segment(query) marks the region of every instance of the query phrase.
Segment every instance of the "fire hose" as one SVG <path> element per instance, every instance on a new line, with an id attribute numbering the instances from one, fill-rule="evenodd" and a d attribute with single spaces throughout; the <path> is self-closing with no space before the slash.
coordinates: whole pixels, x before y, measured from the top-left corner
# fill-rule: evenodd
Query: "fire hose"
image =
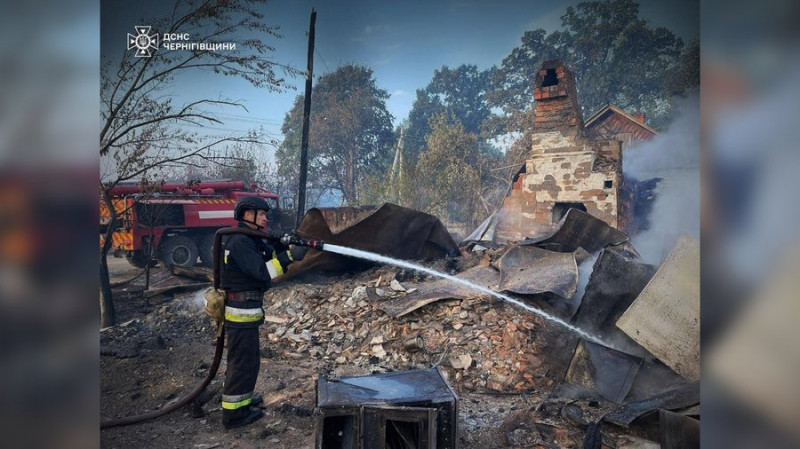
<path id="1" fill-rule="evenodd" d="M 221 328 L 216 337 L 214 358 L 208 373 L 201 383 L 189 393 L 175 402 L 161 409 L 138 415 L 121 418 L 100 421 L 100 429 L 130 425 L 157 418 L 172 412 L 184 406 L 201 394 L 207 387 L 216 375 L 220 365 L 224 346 L 224 326 L 220 323 Z M 279 242 L 284 245 L 297 245 L 322 250 L 325 242 L 305 240 L 293 234 L 278 235 L 273 233 L 266 233 L 252 229 L 233 227 L 219 229 L 215 234 L 212 251 L 214 263 L 213 268 L 213 285 L 215 289 L 219 289 L 220 266 L 219 261 L 221 240 L 223 236 L 233 234 L 242 234 L 275 242 Z"/>

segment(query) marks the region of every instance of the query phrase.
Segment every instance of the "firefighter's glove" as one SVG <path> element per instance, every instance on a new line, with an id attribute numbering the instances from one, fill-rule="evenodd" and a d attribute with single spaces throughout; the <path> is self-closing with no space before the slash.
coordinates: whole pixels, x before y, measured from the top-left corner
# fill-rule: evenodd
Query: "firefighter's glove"
<path id="1" fill-rule="evenodd" d="M 288 251 L 288 247 L 279 241 L 273 241 L 275 242 L 271 242 L 273 249 L 277 255 L 284 251 Z"/>
<path id="2" fill-rule="evenodd" d="M 303 259 L 308 251 L 308 247 L 297 245 L 289 245 L 289 252 L 290 256 L 293 261 L 299 261 Z"/>

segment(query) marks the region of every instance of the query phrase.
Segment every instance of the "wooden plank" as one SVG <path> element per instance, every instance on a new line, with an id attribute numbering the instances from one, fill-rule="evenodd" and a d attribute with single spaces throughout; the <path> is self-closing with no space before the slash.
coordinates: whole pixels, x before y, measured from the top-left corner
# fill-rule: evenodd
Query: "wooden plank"
<path id="1" fill-rule="evenodd" d="M 184 267 L 176 265 L 171 267 L 171 270 L 174 275 L 185 277 L 197 280 L 202 280 L 206 281 L 213 282 L 213 270 L 208 267 Z"/>

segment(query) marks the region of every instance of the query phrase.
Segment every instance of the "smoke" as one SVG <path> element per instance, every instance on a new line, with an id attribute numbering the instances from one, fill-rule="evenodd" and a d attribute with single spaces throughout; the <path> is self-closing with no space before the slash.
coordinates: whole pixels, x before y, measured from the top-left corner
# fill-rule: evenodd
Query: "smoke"
<path id="1" fill-rule="evenodd" d="M 197 316 L 198 314 L 202 315 L 204 312 L 206 304 L 205 296 L 204 296 L 206 289 L 204 288 L 199 290 L 178 295 L 173 299 L 171 307 L 180 314 L 186 316 Z"/>
<path id="2" fill-rule="evenodd" d="M 206 302 L 204 297 L 205 289 L 196 291 L 189 297 L 187 302 L 192 310 L 204 310 Z"/>
<path id="3" fill-rule="evenodd" d="M 632 238 L 632 243 L 640 254 L 644 262 L 656 265 L 661 263 L 675 243 L 679 235 L 683 233 L 699 238 L 700 228 L 700 163 L 699 102 L 696 96 L 686 100 L 680 109 L 682 113 L 665 132 L 658 135 L 651 141 L 632 147 L 623 158 L 623 173 L 625 177 L 641 180 L 656 178 L 662 179 L 656 191 L 656 197 L 649 220 L 650 228 Z"/>

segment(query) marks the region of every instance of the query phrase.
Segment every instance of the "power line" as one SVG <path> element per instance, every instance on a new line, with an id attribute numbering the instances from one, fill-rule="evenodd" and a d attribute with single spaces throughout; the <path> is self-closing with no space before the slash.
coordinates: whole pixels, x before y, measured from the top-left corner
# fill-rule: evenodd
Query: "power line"
<path id="1" fill-rule="evenodd" d="M 327 71 L 330 72 L 330 69 L 327 64 L 324 58 L 318 50 L 315 50 L 316 54 L 322 59 L 323 63 L 326 67 Z"/>
<path id="2" fill-rule="evenodd" d="M 282 120 L 270 119 L 263 118 L 255 116 L 250 116 L 233 114 L 223 113 L 219 113 L 214 116 L 229 119 L 236 119 L 245 121 L 258 122 L 262 123 L 278 125 L 282 124 Z"/>
<path id="3" fill-rule="evenodd" d="M 181 126 L 196 128 L 219 131 L 232 132 L 240 133 L 246 130 L 240 129 L 234 129 L 203 125 L 190 123 L 185 123 L 180 125 Z M 268 137 L 277 138 L 281 135 L 272 133 L 267 132 L 263 133 Z"/>

